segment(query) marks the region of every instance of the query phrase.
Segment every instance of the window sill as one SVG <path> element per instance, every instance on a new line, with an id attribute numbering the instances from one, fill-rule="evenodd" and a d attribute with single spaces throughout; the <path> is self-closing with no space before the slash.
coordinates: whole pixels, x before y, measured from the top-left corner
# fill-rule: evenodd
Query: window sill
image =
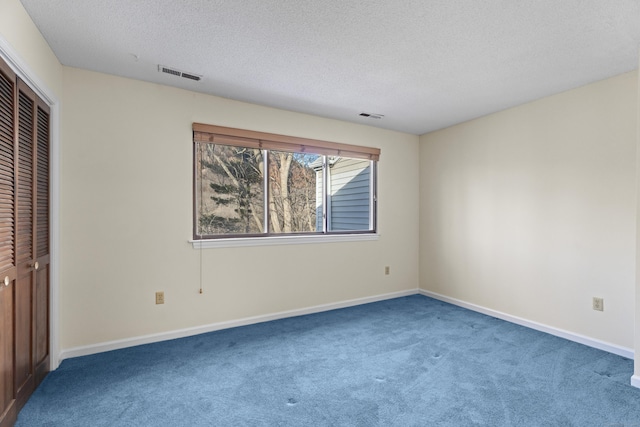
<path id="1" fill-rule="evenodd" d="M 285 245 L 312 244 L 347 242 L 374 241 L 379 240 L 379 234 L 373 233 L 370 234 L 323 235 L 305 236 L 279 236 L 263 237 L 241 238 L 230 238 L 203 240 L 189 240 L 194 249 L 204 249 L 215 248 L 238 247 Z"/>

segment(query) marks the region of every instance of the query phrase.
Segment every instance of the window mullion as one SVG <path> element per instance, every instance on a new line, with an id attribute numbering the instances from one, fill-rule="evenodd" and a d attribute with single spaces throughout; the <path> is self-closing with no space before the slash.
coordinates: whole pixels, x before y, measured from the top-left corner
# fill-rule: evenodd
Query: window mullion
<path id="1" fill-rule="evenodd" d="M 323 180 L 322 184 L 323 190 L 323 204 L 322 202 L 323 210 L 323 233 L 327 233 L 329 231 L 328 224 L 328 216 L 329 212 L 328 205 L 329 200 L 328 183 L 329 163 L 328 156 L 324 154 L 323 159 Z"/>
<path id="2" fill-rule="evenodd" d="M 264 213 L 263 217 L 264 223 L 264 227 L 263 229 L 265 234 L 270 234 L 270 219 L 269 202 L 270 198 L 269 179 L 269 154 L 268 150 L 264 149 L 262 150 L 263 162 L 263 192 L 264 196 L 263 205 L 264 205 L 263 209 Z"/>
<path id="3" fill-rule="evenodd" d="M 375 162 L 370 161 L 370 197 L 370 204 L 369 213 L 370 217 L 369 224 L 369 230 L 375 230 L 375 213 L 377 209 L 377 201 L 376 178 L 377 174 Z"/>

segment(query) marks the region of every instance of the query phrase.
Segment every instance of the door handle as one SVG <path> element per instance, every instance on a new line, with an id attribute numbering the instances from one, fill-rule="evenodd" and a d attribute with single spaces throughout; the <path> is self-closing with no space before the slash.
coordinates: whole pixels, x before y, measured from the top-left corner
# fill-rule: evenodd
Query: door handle
<path id="1" fill-rule="evenodd" d="M 9 276 L 5 276 L 4 280 L 3 282 L 5 287 L 8 287 L 10 285 L 10 281 Z"/>

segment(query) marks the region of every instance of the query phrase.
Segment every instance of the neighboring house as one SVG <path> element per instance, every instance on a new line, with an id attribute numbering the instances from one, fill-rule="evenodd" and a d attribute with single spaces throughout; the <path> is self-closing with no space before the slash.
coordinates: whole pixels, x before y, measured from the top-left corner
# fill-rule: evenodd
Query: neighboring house
<path id="1" fill-rule="evenodd" d="M 328 164 L 330 171 L 327 178 L 328 193 L 327 214 L 327 229 L 331 231 L 347 231 L 370 230 L 372 225 L 371 211 L 370 207 L 371 201 L 371 162 L 364 160 L 339 157 L 328 157 Z M 316 171 L 316 231 L 322 231 L 323 225 L 323 205 L 322 192 L 323 178 L 322 157 L 309 165 Z"/>

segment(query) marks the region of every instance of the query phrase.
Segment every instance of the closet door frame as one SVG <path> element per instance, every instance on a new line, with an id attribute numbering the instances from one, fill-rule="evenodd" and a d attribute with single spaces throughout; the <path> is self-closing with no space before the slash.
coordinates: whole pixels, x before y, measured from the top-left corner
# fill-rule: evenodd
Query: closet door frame
<path id="1" fill-rule="evenodd" d="M 49 370 L 56 370 L 60 362 L 59 339 L 59 270 L 60 224 L 59 215 L 60 195 L 60 164 L 59 159 L 60 147 L 59 126 L 60 114 L 60 101 L 53 91 L 39 78 L 36 72 L 28 65 L 0 33 L 0 59 L 4 60 L 19 79 L 23 80 L 50 109 L 49 124 L 49 151 L 50 155 L 49 162 L 49 177 L 50 253 L 49 276 L 50 283 L 49 296 Z"/>

